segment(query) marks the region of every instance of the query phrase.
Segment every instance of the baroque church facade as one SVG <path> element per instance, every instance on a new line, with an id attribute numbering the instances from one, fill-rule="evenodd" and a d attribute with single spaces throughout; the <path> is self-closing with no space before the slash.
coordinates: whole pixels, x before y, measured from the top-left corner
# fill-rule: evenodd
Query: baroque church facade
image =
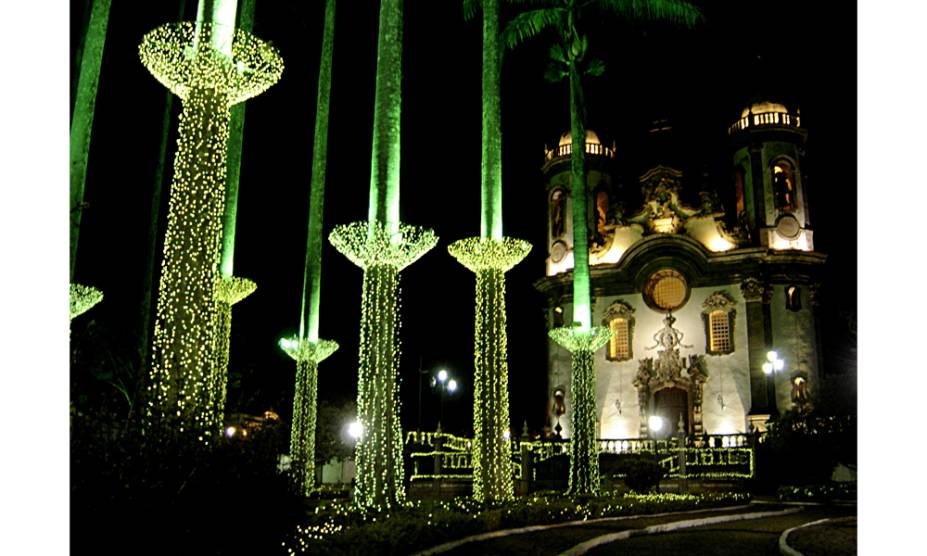
<path id="1" fill-rule="evenodd" d="M 750 104 L 728 128 L 727 153 L 732 183 L 720 188 L 688 179 L 681 170 L 656 159 L 631 183 L 615 183 L 612 170 L 622 160 L 590 130 L 586 136 L 590 265 L 594 323 L 611 329 L 611 341 L 595 354 L 598 438 L 609 439 L 660 437 L 681 431 L 696 435 L 732 434 L 763 430 L 771 414 L 811 407 L 821 368 L 815 301 L 826 256 L 814 250 L 812 221 L 802 168 L 807 135 L 797 110 L 770 101 Z M 543 168 L 548 206 L 546 275 L 534 284 L 545 296 L 550 327 L 572 323 L 572 229 L 570 183 L 571 136 L 567 132 L 554 149 L 546 149 Z M 553 436 L 571 437 L 570 353 L 548 339 L 548 425 Z M 650 133 L 670 131 L 668 124 Z"/>

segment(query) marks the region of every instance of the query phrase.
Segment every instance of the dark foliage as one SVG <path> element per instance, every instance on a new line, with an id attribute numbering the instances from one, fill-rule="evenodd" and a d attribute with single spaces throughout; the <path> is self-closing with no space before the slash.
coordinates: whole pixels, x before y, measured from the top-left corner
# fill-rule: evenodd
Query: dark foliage
<path id="1" fill-rule="evenodd" d="M 618 467 L 619 473 L 623 474 L 625 485 L 634 492 L 643 493 L 652 492 L 657 490 L 661 481 L 664 477 L 666 472 L 655 460 L 652 456 L 642 454 L 640 455 L 635 455 L 624 458 L 619 462 Z"/>
<path id="2" fill-rule="evenodd" d="M 839 463 L 857 463 L 857 430 L 855 417 L 848 415 L 825 415 L 813 412 L 787 412 L 771 422 L 766 442 L 757 445 L 755 489 L 761 492 L 773 493 L 779 487 L 787 485 L 796 486 L 829 484 L 834 467 Z"/>
<path id="3" fill-rule="evenodd" d="M 174 446 L 151 447 L 138 432 L 139 427 L 112 413 L 84 413 L 72 408 L 71 425 L 71 549 L 74 553 L 193 554 L 275 554 L 281 551 L 281 539 L 291 530 L 302 514 L 300 501 L 288 495 L 285 477 L 276 473 L 277 455 L 286 445 L 287 430 L 279 424 L 254 432 L 247 441 L 224 439 L 211 450 Z"/>

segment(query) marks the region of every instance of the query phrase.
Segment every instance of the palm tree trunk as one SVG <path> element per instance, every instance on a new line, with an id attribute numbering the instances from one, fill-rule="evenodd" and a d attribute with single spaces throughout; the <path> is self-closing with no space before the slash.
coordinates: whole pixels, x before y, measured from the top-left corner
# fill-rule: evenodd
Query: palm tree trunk
<path id="1" fill-rule="evenodd" d="M 573 322 L 578 324 L 577 334 L 592 332 L 589 274 L 585 159 L 585 108 L 580 74 L 575 61 L 571 61 L 569 73 L 570 87 L 572 149 L 571 160 L 571 180 L 574 251 L 573 302 Z M 572 400 L 569 489 L 570 494 L 598 494 L 599 486 L 598 450 L 596 446 L 595 415 L 596 400 L 595 387 L 594 350 L 582 346 L 572 352 L 571 363 L 571 388 Z"/>
<path id="2" fill-rule="evenodd" d="M 325 9 L 325 18 L 318 84 L 316 118 L 314 136 L 308 231 L 300 322 L 300 339 L 306 337 L 313 343 L 319 339 L 319 313 L 324 192 L 326 183 L 327 149 L 333 49 L 333 40 L 335 16 L 335 0 L 326 0 Z"/>
<path id="3" fill-rule="evenodd" d="M 499 43 L 499 0 L 483 0 L 483 26 L 482 97 L 483 101 L 482 112 L 482 156 L 481 237 L 502 240 L 501 148 L 500 85 L 502 50 Z"/>
<path id="4" fill-rule="evenodd" d="M 573 287 L 573 321 L 579 323 L 582 330 L 589 330 L 591 326 L 591 305 L 589 275 L 587 214 L 585 160 L 585 107 L 580 74 L 575 62 L 571 62 L 569 73 L 571 116 L 572 151 L 571 160 L 571 187 L 572 201 L 574 266 Z"/>
<path id="5" fill-rule="evenodd" d="M 73 281 L 82 210 L 92 128 L 101 65 L 110 8 L 111 0 L 94 0 L 82 51 L 78 83 L 72 115 L 70 134 L 70 279 Z"/>
<path id="6" fill-rule="evenodd" d="M 385 226 L 388 234 L 393 234 L 398 231 L 399 221 L 400 145 L 401 94 L 402 23 L 403 13 L 402 0 L 381 0 L 378 36 L 378 57 L 375 96 L 369 210 L 368 221 L 372 231 L 377 222 Z"/>
<path id="7" fill-rule="evenodd" d="M 317 105 L 313 149 L 313 156 L 307 243 L 298 342 L 316 345 L 319 341 L 319 314 L 324 193 L 326 181 L 327 148 L 335 15 L 335 0 L 326 0 L 323 37 L 317 91 Z M 295 492 L 308 497 L 315 485 L 315 446 L 319 350 L 303 349 L 298 357 L 290 445 L 291 467 L 291 481 Z"/>

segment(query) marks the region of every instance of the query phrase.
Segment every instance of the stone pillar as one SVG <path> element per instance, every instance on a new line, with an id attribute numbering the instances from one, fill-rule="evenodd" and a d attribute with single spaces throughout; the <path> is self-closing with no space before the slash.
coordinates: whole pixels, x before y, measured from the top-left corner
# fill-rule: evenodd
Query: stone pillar
<path id="1" fill-rule="evenodd" d="M 758 279 L 750 277 L 745 279 L 741 285 L 741 290 L 746 302 L 746 314 L 748 338 L 748 351 L 751 394 L 751 414 L 769 414 L 775 406 L 775 400 L 769 398 L 767 387 L 768 380 L 762 369 L 771 340 L 770 335 L 769 306 L 771 290 Z"/>

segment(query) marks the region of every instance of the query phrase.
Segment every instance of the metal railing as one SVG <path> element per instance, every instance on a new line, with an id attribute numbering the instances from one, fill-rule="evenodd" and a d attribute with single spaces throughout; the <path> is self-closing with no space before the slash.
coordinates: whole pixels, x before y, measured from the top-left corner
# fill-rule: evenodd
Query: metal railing
<path id="1" fill-rule="evenodd" d="M 666 470 L 668 478 L 740 479 L 753 477 L 755 464 L 754 445 L 763 440 L 761 436 L 750 434 L 692 436 L 683 438 L 673 437 L 665 439 L 597 439 L 600 454 L 619 455 L 644 455 L 653 457 Z M 414 464 L 410 480 L 423 479 L 472 479 L 472 443 L 470 439 L 444 433 L 411 431 L 406 434 L 406 445 L 418 447 L 407 452 Z M 569 452 L 569 440 L 533 440 L 511 439 L 513 478 L 522 480 L 524 472 L 556 456 L 567 456 Z"/>

